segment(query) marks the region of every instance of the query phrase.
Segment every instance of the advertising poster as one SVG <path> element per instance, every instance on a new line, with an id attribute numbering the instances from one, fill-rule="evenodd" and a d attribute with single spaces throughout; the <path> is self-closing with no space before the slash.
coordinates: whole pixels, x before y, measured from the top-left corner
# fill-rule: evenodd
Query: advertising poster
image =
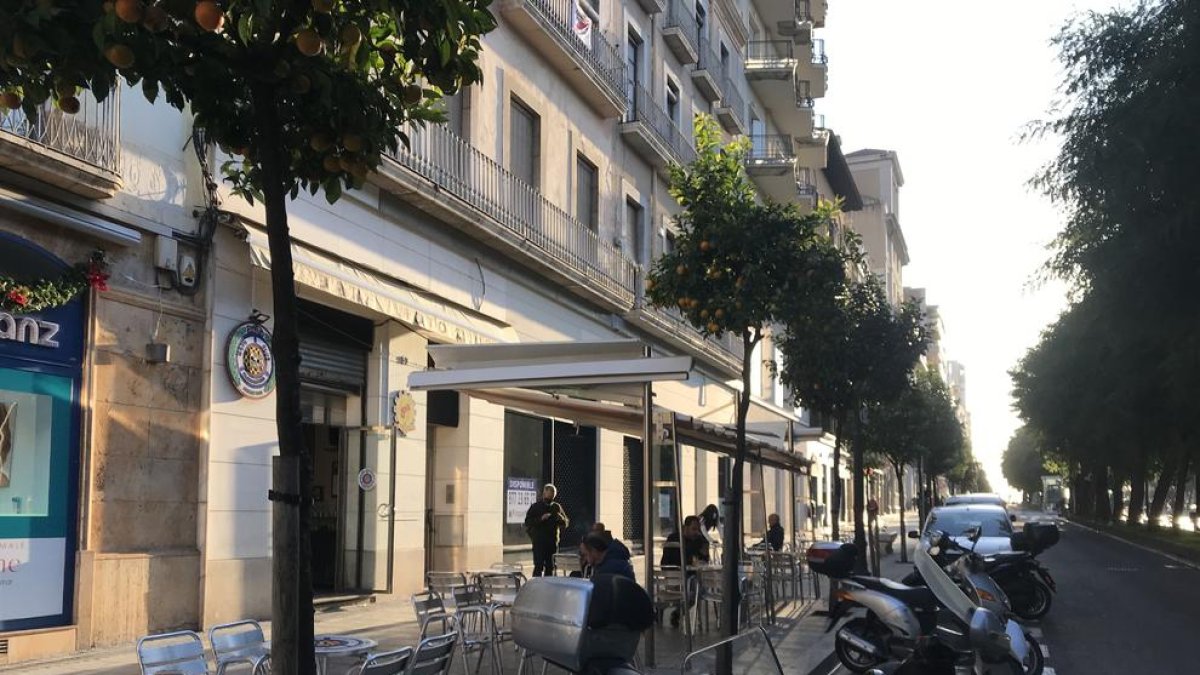
<path id="1" fill-rule="evenodd" d="M 506 483 L 506 524 L 523 524 L 526 513 L 531 505 L 538 500 L 538 489 L 537 480 L 532 478 L 518 478 L 508 477 Z"/>
<path id="2" fill-rule="evenodd" d="M 0 539 L 0 621 L 59 615 L 63 612 L 64 582 L 63 571 L 65 563 L 66 540 L 61 538 L 39 538 L 35 539 Z"/>

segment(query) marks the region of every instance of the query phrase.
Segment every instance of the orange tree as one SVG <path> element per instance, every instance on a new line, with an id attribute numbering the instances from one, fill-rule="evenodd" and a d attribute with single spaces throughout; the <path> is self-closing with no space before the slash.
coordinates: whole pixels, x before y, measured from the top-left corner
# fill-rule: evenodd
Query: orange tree
<path id="1" fill-rule="evenodd" d="M 738 602 L 737 574 L 742 535 L 742 487 L 746 446 L 746 424 L 754 350 L 771 325 L 782 320 L 785 300 L 791 298 L 793 310 L 800 306 L 795 297 L 829 298 L 840 285 L 844 267 L 841 255 L 820 230 L 832 209 L 828 206 L 804 216 L 794 204 L 758 203 L 743 164 L 747 148 L 745 139 L 724 145 L 713 119 L 698 115 L 695 125 L 697 157 L 689 166 L 672 166 L 670 191 L 682 210 L 677 217 L 676 247 L 658 259 L 647 276 L 647 297 L 653 306 L 677 309 L 687 321 L 707 335 L 718 337 L 730 332 L 741 340 L 741 394 L 737 399 L 736 454 L 731 476 L 732 486 L 725 500 L 723 629 L 727 635 L 736 635 Z"/>
<path id="2" fill-rule="evenodd" d="M 272 262 L 274 349 L 278 365 L 276 407 L 280 451 L 275 470 L 274 578 L 272 655 L 276 672 L 305 673 L 313 672 L 311 580 L 305 522 L 308 516 L 311 472 L 300 432 L 297 321 L 286 203 L 303 189 L 336 202 L 345 187 L 360 187 L 384 154 L 407 140 L 401 130 L 407 123 L 439 120 L 438 98 L 480 78 L 478 37 L 496 26 L 487 0 L 220 0 L 6 0 L 0 4 L 0 104 L 35 118 L 48 102 L 69 115 L 79 110 L 79 95 L 85 90 L 101 101 L 123 82 L 139 86 L 151 103 L 159 98 L 194 117 L 194 124 L 233 158 L 223 166 L 236 194 L 263 201 Z"/>

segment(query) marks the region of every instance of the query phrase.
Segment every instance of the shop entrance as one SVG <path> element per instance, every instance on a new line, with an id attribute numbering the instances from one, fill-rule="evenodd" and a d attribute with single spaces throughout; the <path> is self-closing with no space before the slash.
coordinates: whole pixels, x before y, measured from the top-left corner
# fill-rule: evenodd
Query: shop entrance
<path id="1" fill-rule="evenodd" d="M 313 504 L 310 525 L 313 588 L 319 592 L 330 592 L 341 589 L 346 585 L 338 582 L 344 576 L 339 573 L 341 565 L 342 535 L 346 488 L 344 470 L 346 466 L 348 437 L 346 418 L 346 395 L 335 392 L 320 391 L 307 387 L 302 392 L 302 407 L 304 414 L 303 430 L 305 442 L 311 453 L 313 470 Z"/>

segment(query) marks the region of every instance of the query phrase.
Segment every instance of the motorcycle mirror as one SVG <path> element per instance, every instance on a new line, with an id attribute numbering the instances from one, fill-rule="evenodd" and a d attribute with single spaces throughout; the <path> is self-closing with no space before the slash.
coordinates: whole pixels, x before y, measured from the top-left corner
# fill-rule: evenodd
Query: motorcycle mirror
<path id="1" fill-rule="evenodd" d="M 940 552 L 940 548 L 936 545 L 929 548 L 928 552 L 931 557 L 936 557 Z"/>
<path id="2" fill-rule="evenodd" d="M 915 530 L 910 530 L 907 534 L 907 538 L 912 539 L 919 539 L 920 537 L 919 532 Z"/>

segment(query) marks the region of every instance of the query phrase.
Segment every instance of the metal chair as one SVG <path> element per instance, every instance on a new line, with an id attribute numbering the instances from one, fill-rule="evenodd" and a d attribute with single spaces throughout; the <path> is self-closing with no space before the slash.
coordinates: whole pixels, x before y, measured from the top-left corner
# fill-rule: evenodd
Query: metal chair
<path id="1" fill-rule="evenodd" d="M 524 565 L 520 563 L 509 563 L 499 562 L 491 564 L 490 569 L 493 571 L 504 573 L 515 573 L 524 576 Z"/>
<path id="2" fill-rule="evenodd" d="M 458 637 L 458 633 L 453 631 L 442 635 L 429 637 L 421 640 L 408 663 L 405 675 L 445 675 L 449 673 L 453 655 L 453 649 Z"/>
<path id="3" fill-rule="evenodd" d="M 707 630 L 709 610 L 710 606 L 719 625 L 724 600 L 723 589 L 723 574 L 721 569 L 705 569 L 698 572 L 699 587 L 697 603 L 698 624 L 701 629 Z"/>
<path id="4" fill-rule="evenodd" d="M 654 609 L 660 624 L 665 610 L 670 609 L 677 611 L 682 615 L 690 610 L 687 591 L 694 582 L 694 577 L 689 578 L 685 584 L 678 569 L 655 569 L 652 581 L 654 585 Z M 688 627 L 694 623 L 687 620 L 691 617 L 681 617 Z"/>
<path id="5" fill-rule="evenodd" d="M 446 634 L 456 629 L 455 617 L 448 612 L 441 595 L 431 591 L 417 593 L 412 595 L 411 599 L 417 620 L 421 628 L 420 639 L 425 639 L 428 635 L 428 627 L 436 622 L 440 624 L 439 634 Z"/>
<path id="6" fill-rule="evenodd" d="M 512 604 L 524 581 L 523 575 L 516 573 L 482 573 L 477 577 L 479 585 L 489 603 L 496 604 Z"/>
<path id="7" fill-rule="evenodd" d="M 251 619 L 214 626 L 209 630 L 208 635 L 217 666 L 216 675 L 222 675 L 231 665 L 242 664 L 249 665 L 255 674 L 269 672 L 270 649 L 265 639 L 261 624 Z"/>
<path id="8" fill-rule="evenodd" d="M 499 642 L 497 630 L 494 620 L 494 606 L 488 603 L 483 591 L 477 586 L 470 585 L 454 589 L 455 615 L 457 621 L 458 637 L 465 675 L 472 675 L 468 663 L 468 654 L 479 653 L 473 672 L 477 673 L 481 670 L 484 656 L 488 657 L 495 675 L 503 672 L 497 647 Z"/>
<path id="9" fill-rule="evenodd" d="M 461 572 L 431 571 L 426 573 L 426 585 L 428 590 L 441 596 L 448 608 L 453 609 L 453 591 L 455 587 L 467 586 L 467 579 L 465 574 Z"/>
<path id="10" fill-rule="evenodd" d="M 136 650 L 142 675 L 205 675 L 209 673 L 204 644 L 200 635 L 193 631 L 179 631 L 143 637 L 137 641 Z"/>
<path id="11" fill-rule="evenodd" d="M 415 650 L 409 646 L 396 650 L 370 655 L 363 664 L 350 672 L 359 675 L 402 675 L 408 667 Z"/>
<path id="12" fill-rule="evenodd" d="M 581 560 L 579 555 L 575 553 L 555 553 L 552 558 L 555 570 L 555 575 L 569 576 L 571 572 L 581 571 Z"/>
<path id="13" fill-rule="evenodd" d="M 761 625 L 766 618 L 765 605 L 765 594 L 761 575 L 751 575 L 744 578 L 741 583 L 741 606 L 739 614 L 743 628 L 757 625 Z"/>

